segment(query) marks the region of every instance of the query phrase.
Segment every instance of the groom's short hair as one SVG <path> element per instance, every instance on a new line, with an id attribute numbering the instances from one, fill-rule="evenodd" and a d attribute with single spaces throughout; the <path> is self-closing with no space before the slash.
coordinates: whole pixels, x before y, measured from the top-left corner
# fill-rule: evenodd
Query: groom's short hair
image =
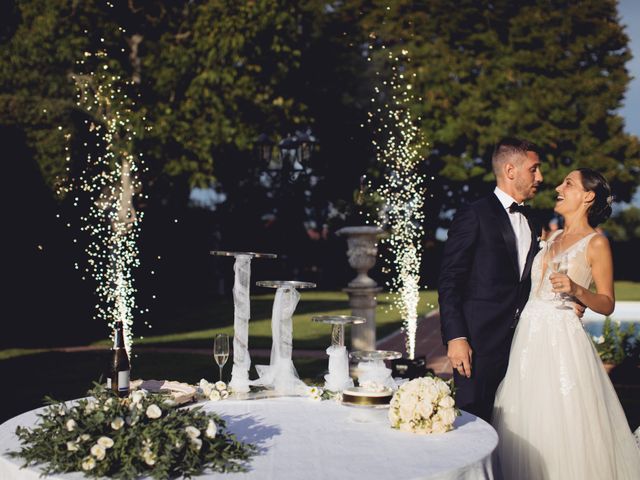
<path id="1" fill-rule="evenodd" d="M 502 166 L 509 160 L 515 161 L 519 165 L 526 157 L 527 152 L 534 152 L 539 154 L 539 147 L 535 144 L 527 140 L 511 137 L 503 139 L 496 145 L 492 155 L 492 168 L 495 175 L 498 176 Z"/>

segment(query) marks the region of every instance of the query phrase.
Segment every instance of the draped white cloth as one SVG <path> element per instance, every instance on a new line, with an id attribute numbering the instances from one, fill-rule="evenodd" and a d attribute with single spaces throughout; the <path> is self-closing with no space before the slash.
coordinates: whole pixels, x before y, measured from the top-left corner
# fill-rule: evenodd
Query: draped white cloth
<path id="1" fill-rule="evenodd" d="M 534 480 L 574 479 L 589 480 L 609 479 L 624 480 L 640 479 L 640 451 L 636 445 L 618 398 L 589 335 L 572 309 L 562 311 L 554 300 L 547 264 L 549 252 L 548 242 L 534 260 L 532 271 L 532 285 L 529 300 L 520 318 L 512 344 L 507 374 L 497 392 L 493 415 L 493 423 L 500 437 L 498 452 L 505 479 Z M 575 282 L 588 289 L 592 279 L 590 267 L 586 257 L 586 250 L 591 234 L 570 247 L 567 252 L 569 259 L 568 276 Z"/>
<path id="2" fill-rule="evenodd" d="M 287 397 L 283 398 L 243 401 L 229 400 L 204 403 L 204 410 L 217 412 L 226 422 L 229 429 L 240 440 L 257 444 L 261 452 L 250 460 L 250 472 L 219 474 L 207 472 L 196 478 L 230 480 L 325 480 L 329 479 L 352 480 L 372 479 L 381 480 L 493 480 L 491 454 L 497 443 L 497 436 L 493 428 L 484 421 L 466 413 L 456 419 L 453 431 L 444 434 L 418 435 L 391 429 L 388 423 L 386 409 L 374 410 L 343 406 L 333 401 L 314 402 L 308 398 Z M 4 480 L 39 480 L 40 471 L 36 468 L 20 470 L 21 460 L 7 457 L 5 452 L 19 448 L 14 432 L 17 425 L 32 426 L 36 418 L 33 410 L 0 425 L 0 477 Z M 55 475 L 46 479 L 85 479 L 80 473 Z"/>
<path id="3" fill-rule="evenodd" d="M 261 365 L 255 365 L 259 378 L 251 382 L 254 385 L 270 388 L 282 394 L 303 395 L 307 393 L 308 387 L 299 377 L 292 360 L 292 317 L 301 295 L 296 289 L 289 287 L 279 287 L 276 292 L 272 313 L 272 346 L 269 366 Z"/>
<path id="4" fill-rule="evenodd" d="M 251 361 L 248 346 L 248 337 L 250 313 L 250 290 L 251 256 L 247 255 L 238 255 L 235 260 L 234 267 L 235 274 L 233 291 L 234 305 L 234 325 L 232 378 L 229 384 L 232 389 L 237 392 L 245 393 L 249 391 L 249 372 Z"/>
<path id="5" fill-rule="evenodd" d="M 392 377 L 392 370 L 386 367 L 383 360 L 375 360 L 373 361 L 363 361 L 358 363 L 358 382 L 360 386 L 365 386 L 368 384 L 372 384 L 387 387 L 396 390 L 398 386 Z"/>
<path id="6" fill-rule="evenodd" d="M 345 346 L 333 345 L 327 348 L 326 352 L 329 356 L 329 373 L 325 375 L 325 389 L 336 392 L 341 391 L 347 388 L 353 387 L 354 383 L 349 374 L 349 362 L 347 350 Z"/>

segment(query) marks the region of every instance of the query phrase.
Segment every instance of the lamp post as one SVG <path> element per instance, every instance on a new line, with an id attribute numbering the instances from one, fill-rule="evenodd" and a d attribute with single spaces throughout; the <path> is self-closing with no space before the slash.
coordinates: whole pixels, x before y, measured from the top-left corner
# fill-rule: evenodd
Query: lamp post
<path id="1" fill-rule="evenodd" d="M 298 131 L 293 135 L 288 135 L 276 144 L 268 135 L 264 134 L 259 135 L 256 141 L 256 152 L 261 167 L 261 171 L 267 173 L 272 180 L 286 180 L 289 184 L 297 181 L 299 177 L 309 175 L 312 169 L 308 166 L 318 141 L 308 128 L 306 131 Z"/>
<path id="2" fill-rule="evenodd" d="M 318 179 L 314 174 L 310 164 L 318 142 L 311 130 L 307 129 L 274 141 L 267 134 L 261 134 L 255 141 L 255 151 L 258 164 L 256 169 L 259 179 L 259 185 L 265 189 L 268 201 L 272 206 L 262 217 L 267 227 L 264 240 L 274 242 L 270 249 L 283 253 L 281 265 L 286 269 L 294 269 L 288 274 L 299 275 L 299 267 L 309 261 L 309 251 L 306 247 L 310 211 L 309 207 L 311 198 L 312 187 L 317 183 Z"/>

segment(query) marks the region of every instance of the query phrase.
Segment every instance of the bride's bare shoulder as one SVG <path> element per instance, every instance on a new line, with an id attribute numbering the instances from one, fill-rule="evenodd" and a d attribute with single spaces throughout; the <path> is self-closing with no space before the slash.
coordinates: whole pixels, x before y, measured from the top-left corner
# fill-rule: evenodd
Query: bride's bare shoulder
<path id="1" fill-rule="evenodd" d="M 588 243 L 588 247 L 589 253 L 592 253 L 596 255 L 610 251 L 610 244 L 608 239 L 603 233 L 596 231 Z"/>

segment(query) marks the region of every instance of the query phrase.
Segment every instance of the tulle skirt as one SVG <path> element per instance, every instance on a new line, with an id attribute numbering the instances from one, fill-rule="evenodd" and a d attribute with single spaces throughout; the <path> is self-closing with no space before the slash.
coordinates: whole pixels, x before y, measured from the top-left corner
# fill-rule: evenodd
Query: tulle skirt
<path id="1" fill-rule="evenodd" d="M 498 458 L 505 480 L 540 480 L 544 479 L 573 480 L 636 480 L 640 479 L 640 452 L 617 396 L 590 337 L 572 310 L 558 310 L 553 302 L 533 299 L 528 302 L 517 327 L 511 349 L 507 375 L 497 390 L 492 422 L 499 435 Z"/>

